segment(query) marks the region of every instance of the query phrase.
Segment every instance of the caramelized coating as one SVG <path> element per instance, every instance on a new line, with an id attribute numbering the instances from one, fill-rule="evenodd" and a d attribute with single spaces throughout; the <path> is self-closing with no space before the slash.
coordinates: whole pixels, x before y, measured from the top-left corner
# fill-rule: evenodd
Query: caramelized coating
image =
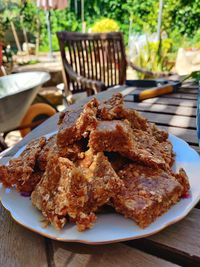
<path id="1" fill-rule="evenodd" d="M 62 228 L 65 224 L 67 219 L 66 218 L 67 213 L 63 209 L 62 214 L 60 214 L 55 210 L 60 208 L 55 206 L 54 203 L 54 199 L 57 192 L 56 190 L 58 189 L 61 174 L 59 166 L 58 156 L 54 154 L 49 160 L 47 164 L 45 172 L 42 178 L 31 195 L 32 203 L 35 206 L 40 210 L 41 210 L 45 218 L 50 222 L 57 228 Z"/>
<path id="2" fill-rule="evenodd" d="M 183 195 L 187 195 L 190 188 L 189 180 L 187 175 L 184 169 L 182 168 L 181 168 L 178 173 L 175 174 L 175 177 L 179 183 L 183 186 Z"/>
<path id="3" fill-rule="evenodd" d="M 135 163 L 131 163 L 118 173 L 118 174 L 124 183 L 124 187 L 120 193 L 113 198 L 113 204 L 117 212 L 121 213 L 126 217 L 133 219 L 139 226 L 143 228 L 146 227 L 154 221 L 159 216 L 166 212 L 171 206 L 177 202 L 184 193 L 184 189 L 182 185 L 177 181 L 172 173 L 164 171 L 161 169 L 154 169 Z"/>
<path id="4" fill-rule="evenodd" d="M 96 129 L 90 133 L 89 145 L 93 150 L 98 152 L 103 151 L 117 152 L 126 157 L 134 161 L 138 160 L 139 161 L 151 166 L 167 168 L 168 166 L 163 157 L 162 153 L 163 147 L 153 138 L 149 138 L 148 134 L 141 130 L 135 129 L 134 132 L 127 121 L 114 120 L 110 121 L 99 121 Z"/>
<path id="5" fill-rule="evenodd" d="M 86 175 L 90 181 L 90 196 L 89 200 L 87 204 L 87 209 L 94 211 L 95 211 L 100 207 L 107 203 L 110 199 L 112 197 L 120 191 L 123 186 L 123 182 L 121 180 L 115 172 L 107 158 L 102 152 L 100 152 L 93 156 L 93 160 L 91 164 L 88 168 L 84 169 L 86 170 Z M 89 173 L 87 173 L 87 170 L 89 170 Z"/>
<path id="6" fill-rule="evenodd" d="M 48 160 L 48 158 L 52 155 L 56 154 L 61 157 L 66 157 L 73 161 L 74 161 L 82 157 L 82 152 L 86 151 L 85 150 L 85 140 L 81 140 L 77 141 L 72 144 L 68 145 L 64 147 L 59 147 L 57 144 L 57 135 L 54 135 L 47 140 L 46 144 L 41 151 L 37 160 L 37 163 L 41 171 L 45 171 Z"/>
<path id="7" fill-rule="evenodd" d="M 59 121 L 59 131 L 57 135 L 57 143 L 59 147 L 67 146 L 69 144 L 75 143 L 73 142 L 79 140 L 83 137 L 86 137 L 90 131 L 96 127 L 97 121 L 96 117 L 98 106 L 98 102 L 95 98 L 88 102 L 82 109 L 82 107 L 75 111 L 67 111 L 64 116 L 62 115 Z"/>
<path id="8" fill-rule="evenodd" d="M 123 101 L 123 97 L 122 94 L 118 93 L 116 94 L 114 94 L 109 100 L 105 101 L 99 105 L 97 116 L 100 120 L 106 120 L 121 119 L 123 118 L 122 113 L 124 109 L 123 105 L 124 105 Z"/>
<path id="9" fill-rule="evenodd" d="M 168 133 L 165 131 L 163 131 L 157 127 L 154 123 L 150 123 L 149 126 L 150 126 L 148 130 L 151 135 L 154 136 L 154 137 L 157 141 L 161 143 L 161 142 L 165 142 L 166 141 L 168 137 Z"/>
<path id="10" fill-rule="evenodd" d="M 56 144 L 57 139 L 57 135 L 56 134 L 54 135 L 47 140 L 46 143 L 40 152 L 37 160 L 38 165 L 40 170 L 44 171 L 46 167 L 47 161 L 48 156 L 52 149 L 54 149 L 54 148 Z"/>
<path id="11" fill-rule="evenodd" d="M 25 181 L 22 187 L 21 185 L 20 192 L 24 193 L 24 192 L 28 193 L 32 193 L 32 192 L 35 188 L 36 186 L 40 181 L 44 173 L 45 172 L 39 171 L 36 171 L 32 172 L 29 178 L 26 182 Z"/>
<path id="12" fill-rule="evenodd" d="M 47 165 L 46 171 L 40 183 L 37 185 L 35 190 L 32 194 L 32 202 L 37 208 L 41 210 L 46 219 L 58 229 L 63 228 L 66 221 L 67 215 L 76 222 L 79 231 L 91 228 L 96 219 L 94 213 L 98 208 L 106 203 L 120 190 L 123 183 L 122 182 L 112 168 L 106 157 L 101 152 L 94 156 L 90 151 L 86 156 L 93 158 L 89 164 L 84 160 L 81 164 L 80 159 L 75 166 L 72 162 L 65 158 L 52 157 L 49 161 Z"/>
<path id="13" fill-rule="evenodd" d="M 99 105 L 98 101 L 94 98 L 83 107 L 70 111 L 64 112 L 60 114 L 58 133 L 47 140 L 43 138 L 32 141 L 18 159 L 11 160 L 8 166 L 0 166 L 0 181 L 7 187 L 16 186 L 18 191 L 32 193 L 31 197 L 33 205 L 41 211 L 47 222 L 52 224 L 57 229 L 62 229 L 68 221 L 76 223 L 78 230 L 82 231 L 91 228 L 96 220 L 96 213 L 103 209 L 105 205 L 112 204 L 116 211 L 132 219 L 142 228 L 147 226 L 170 208 L 174 204 L 179 201 L 180 197 L 187 194 L 190 188 L 188 178 L 184 170 L 180 169 L 179 173 L 173 173 L 171 168 L 174 161 L 174 157 L 172 145 L 168 139 L 168 134 L 149 122 L 136 111 L 125 107 L 122 94 L 116 94 L 110 99 Z"/>
<path id="14" fill-rule="evenodd" d="M 32 141 L 28 144 L 26 148 L 19 157 L 19 158 L 11 160 L 8 166 L 0 166 L 0 181 L 5 185 L 3 186 L 9 187 L 16 186 L 17 190 L 22 192 L 26 192 L 27 189 L 29 193 L 33 190 L 39 179 L 39 176 L 41 179 L 41 175 L 37 175 L 33 174 L 36 161 L 42 148 L 45 144 L 47 140 L 43 137 L 40 138 Z"/>
<path id="15" fill-rule="evenodd" d="M 146 118 L 143 117 L 140 113 L 135 110 L 131 109 L 125 107 L 122 94 L 118 93 L 113 95 L 110 99 L 104 102 L 99 106 L 98 113 L 98 117 L 102 120 L 113 120 L 124 119 L 128 120 L 130 124 L 132 129 L 139 129 L 148 132 L 148 134 L 152 135 L 158 142 L 162 142 L 167 140 L 168 136 L 167 132 L 161 130 L 157 128 L 158 127 L 154 124 L 149 123 Z"/>

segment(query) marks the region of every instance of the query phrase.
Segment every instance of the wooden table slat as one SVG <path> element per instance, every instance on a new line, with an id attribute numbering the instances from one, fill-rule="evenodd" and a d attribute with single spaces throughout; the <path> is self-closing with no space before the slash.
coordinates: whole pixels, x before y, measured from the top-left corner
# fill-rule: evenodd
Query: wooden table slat
<path id="1" fill-rule="evenodd" d="M 158 125 L 160 129 L 162 129 L 184 140 L 190 144 L 193 145 L 197 146 L 198 144 L 197 134 L 196 130 L 187 129 L 183 128 L 174 127 Z"/>
<path id="2" fill-rule="evenodd" d="M 168 98 L 155 97 L 155 98 L 148 99 L 143 101 L 143 103 L 160 104 L 164 104 L 169 106 L 177 106 L 181 105 L 187 107 L 197 107 L 197 102 L 196 100 L 180 99 L 172 98 L 168 97 Z M 125 101 L 133 102 L 133 96 L 129 94 L 130 95 L 125 96 Z"/>
<path id="3" fill-rule="evenodd" d="M 28 230 L 14 222 L 9 213 L 9 212 L 4 209 L 0 203 L 0 262 L 0 266 L 5 267 L 27 267 L 27 266 L 31 267 L 40 266 L 44 267 L 48 266 L 47 262 L 45 246 L 45 239 L 41 236 Z"/>
<path id="4" fill-rule="evenodd" d="M 174 106 L 170 106 L 170 109 L 168 105 L 164 104 L 154 104 L 143 102 L 138 103 L 130 102 L 126 102 L 126 106 L 132 108 L 133 108 L 140 112 L 141 111 L 145 111 L 154 113 L 167 114 L 172 114 L 185 116 L 192 117 L 190 116 L 196 117 L 196 108 L 190 107 L 185 107 L 184 105 Z"/>
<path id="5" fill-rule="evenodd" d="M 132 266 L 136 267 L 145 266 L 151 267 L 160 266 L 164 267 L 177 266 L 176 264 L 171 263 L 167 261 L 140 251 L 122 244 L 116 244 L 100 246 L 89 246 L 77 244 L 64 244 L 57 242 L 53 241 L 54 251 L 54 261 L 55 267 L 60 267 L 64 266 L 73 267 L 99 267 L 103 266 L 110 267 L 128 267 Z"/>
<path id="6" fill-rule="evenodd" d="M 200 210 L 195 208 L 189 213 L 187 217 L 173 225 L 160 232 L 145 239 L 137 240 L 128 242 L 128 244 L 141 249 L 149 253 L 160 256 L 168 260 L 172 261 L 181 265 L 182 266 L 200 266 L 200 219 L 199 221 L 200 215 Z"/>
<path id="7" fill-rule="evenodd" d="M 182 99 L 186 99 L 197 100 L 197 94 L 193 94 L 181 93 L 176 93 L 172 94 L 167 94 L 160 97 L 167 98 L 173 98 Z"/>
<path id="8" fill-rule="evenodd" d="M 140 114 L 141 114 L 145 117 L 151 122 L 157 123 L 163 125 L 176 126 L 174 127 L 187 128 L 196 129 L 196 118 L 184 116 L 163 114 L 158 113 L 154 114 L 156 113 L 142 112 L 141 110 Z"/>
<path id="9" fill-rule="evenodd" d="M 193 94 L 198 94 L 198 90 L 197 86 L 192 86 L 190 87 L 182 87 L 179 89 L 179 93 L 183 93 L 184 95 L 184 93 Z"/>
<path id="10" fill-rule="evenodd" d="M 183 251 L 189 255 L 187 256 L 196 256 L 198 259 L 200 265 L 200 219 L 199 221 L 200 215 L 200 209 L 198 209 L 194 208 L 185 219 L 169 227 L 157 234 L 149 237 L 150 240 L 161 243 L 166 246 L 171 247 L 178 250 Z"/>

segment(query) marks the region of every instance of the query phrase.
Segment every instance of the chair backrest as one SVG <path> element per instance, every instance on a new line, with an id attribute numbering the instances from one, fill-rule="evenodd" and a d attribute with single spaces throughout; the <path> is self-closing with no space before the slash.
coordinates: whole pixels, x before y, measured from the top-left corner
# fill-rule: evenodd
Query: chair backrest
<path id="1" fill-rule="evenodd" d="M 63 67 L 66 64 L 72 68 L 74 72 L 88 79 L 94 80 L 101 81 L 105 83 L 106 88 L 116 85 L 120 84 L 124 84 L 126 77 L 126 64 L 125 49 L 123 39 L 123 34 L 119 32 L 101 33 L 88 33 L 66 32 L 58 32 L 57 35 L 59 42 L 60 50 L 63 63 Z M 69 74 L 64 67 L 64 72 L 68 89 L 74 93 L 80 92 L 85 90 L 77 83 L 72 81 Z M 70 87 L 70 82 L 72 83 L 72 87 Z"/>

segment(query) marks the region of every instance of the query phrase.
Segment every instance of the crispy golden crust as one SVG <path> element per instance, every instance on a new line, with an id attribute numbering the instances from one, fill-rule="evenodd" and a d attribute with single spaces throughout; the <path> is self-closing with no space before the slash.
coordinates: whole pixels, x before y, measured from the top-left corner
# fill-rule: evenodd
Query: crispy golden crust
<path id="1" fill-rule="evenodd" d="M 132 219 L 142 228 L 147 227 L 151 223 L 159 216 L 165 212 L 174 204 L 178 201 L 183 194 L 184 190 L 183 186 L 177 181 L 172 173 L 164 171 L 161 169 L 154 169 L 143 166 L 136 163 L 131 163 L 118 173 L 120 177 L 124 183 L 124 187 L 120 193 L 113 198 L 113 204 L 117 212 L 119 212 L 128 217 Z"/>
<path id="2" fill-rule="evenodd" d="M 59 131 L 57 137 L 57 143 L 59 147 L 62 147 L 72 143 L 80 139 L 84 136 L 85 137 L 87 136 L 89 131 L 96 127 L 97 120 L 96 117 L 98 106 L 98 101 L 94 98 L 83 107 L 85 108 L 81 108 L 75 111 L 67 111 L 64 116 L 61 117 L 59 123 Z"/>
<path id="3" fill-rule="evenodd" d="M 121 189 L 122 182 L 112 168 L 106 157 L 101 152 L 94 156 L 91 152 L 87 153 L 88 157 L 92 157 L 91 163 L 86 164 L 85 160 L 81 165 L 80 159 L 75 166 L 72 162 L 67 159 L 59 157 L 52 157 L 47 164 L 46 171 L 40 183 L 37 185 L 35 190 L 32 194 L 32 202 L 37 208 L 41 210 L 46 219 L 59 229 L 63 228 L 66 221 L 67 215 L 76 222 L 77 226 L 80 231 L 90 228 L 94 224 L 96 217 L 93 212 L 95 212 L 99 207 L 108 202 L 113 195 Z M 87 165 L 88 167 L 89 168 L 83 167 Z"/>
<path id="4" fill-rule="evenodd" d="M 8 166 L 0 166 L 0 181 L 7 187 L 11 187 L 15 185 L 18 191 L 25 192 L 26 192 L 27 189 L 30 193 L 34 188 L 40 176 L 37 176 L 33 175 L 34 169 L 36 162 L 37 159 L 42 148 L 45 144 L 46 140 L 43 136 L 41 138 L 34 140 L 28 144 L 26 148 L 22 153 L 19 158 L 10 161 Z"/>
<path id="5" fill-rule="evenodd" d="M 32 193 L 31 197 L 33 205 L 37 207 L 50 222 L 55 225 L 55 227 L 59 228 L 63 227 L 66 222 L 66 213 L 64 213 L 62 217 L 60 214 L 55 214 L 54 198 L 56 193 L 56 191 L 55 191 L 59 185 L 60 175 L 60 169 L 58 165 L 58 156 L 56 155 L 50 158 L 47 164 L 45 172 L 42 178 Z"/>
<path id="6" fill-rule="evenodd" d="M 92 163 L 88 168 L 91 173 L 87 176 L 91 177 L 90 180 L 90 196 L 89 200 L 87 204 L 87 208 L 90 210 L 95 211 L 100 207 L 108 202 L 110 199 L 112 197 L 120 191 L 122 186 L 123 186 L 123 183 L 113 169 L 111 164 L 101 151 L 95 155 L 94 155 Z"/>
<path id="7" fill-rule="evenodd" d="M 122 94 L 118 93 L 113 95 L 110 99 L 100 104 L 97 115 L 102 120 L 110 120 L 127 119 L 133 129 L 139 129 L 148 132 L 148 134 L 152 135 L 158 142 L 162 142 L 167 140 L 168 136 L 168 133 L 159 129 L 158 129 L 156 125 L 148 122 L 146 118 L 142 117 L 140 113 L 135 110 L 131 109 L 125 107 Z"/>
<path id="8" fill-rule="evenodd" d="M 46 143 L 40 152 L 37 160 L 38 165 L 40 170 L 44 171 L 46 167 L 48 156 L 52 149 L 54 149 L 54 148 L 56 144 L 57 139 L 57 135 L 56 134 L 54 135 L 47 140 Z"/>
<path id="9" fill-rule="evenodd" d="M 113 95 L 110 99 L 104 102 L 99 106 L 98 113 L 98 117 L 102 120 L 111 120 L 126 119 L 129 121 L 132 128 L 147 130 L 149 126 L 149 125 L 146 118 L 142 117 L 138 112 L 132 109 L 129 109 L 124 106 L 124 103 L 122 94 L 118 93 Z"/>
<path id="10" fill-rule="evenodd" d="M 135 161 L 137 160 L 142 162 L 150 166 L 160 167 L 167 168 L 168 164 L 165 160 L 163 153 L 163 147 L 154 138 L 150 138 L 148 134 L 141 130 L 136 129 L 132 130 L 132 129 L 127 121 L 115 120 L 110 121 L 99 121 L 96 129 L 91 132 L 89 142 L 89 146 L 95 151 L 111 151 L 120 153 L 123 156 Z"/>
<path id="11" fill-rule="evenodd" d="M 110 100 L 105 101 L 99 105 L 98 109 L 97 116 L 100 120 L 108 120 L 119 119 L 123 118 L 122 113 L 124 109 L 123 97 L 122 94 L 118 93 L 114 95 L 109 99 Z"/>
<path id="12" fill-rule="evenodd" d="M 60 115 L 59 123 L 59 133 L 46 140 L 41 138 L 30 143 L 19 158 L 11 161 L 8 166 L 0 166 L 0 179 L 6 187 L 16 185 L 18 191 L 32 193 L 31 197 L 33 205 L 41 211 L 45 218 L 46 222 L 51 223 L 56 229 L 62 229 L 68 220 L 75 222 L 79 231 L 83 231 L 92 227 L 96 220 L 96 213 L 106 205 L 112 203 L 117 211 L 136 221 L 140 227 L 146 227 L 159 216 L 165 212 L 184 195 L 188 193 L 189 185 L 187 176 L 182 168 L 176 175 L 170 170 L 174 160 L 172 145 L 169 141 L 167 133 L 158 129 L 155 125 L 150 123 L 136 111 L 126 108 L 121 94 L 116 94 L 109 100 L 100 105 L 96 99 L 92 99 L 89 103 L 75 111 L 65 112 Z"/>
<path id="13" fill-rule="evenodd" d="M 149 125 L 148 132 L 159 142 L 164 142 L 166 141 L 168 137 L 168 133 L 167 132 L 160 129 L 153 123 L 149 123 Z"/>
<path id="14" fill-rule="evenodd" d="M 86 148 L 85 147 L 85 140 L 80 140 L 68 145 L 64 147 L 59 147 L 57 144 L 57 135 L 54 135 L 47 140 L 46 144 L 40 152 L 37 162 L 38 166 L 41 171 L 45 171 L 49 156 L 50 157 L 56 154 L 61 157 L 66 157 L 73 161 L 74 161 L 82 157 L 82 152 L 84 152 Z"/>
<path id="15" fill-rule="evenodd" d="M 187 195 L 190 188 L 189 180 L 187 175 L 184 169 L 182 168 L 181 168 L 178 173 L 174 174 L 176 179 L 177 179 L 177 180 L 183 187 L 183 195 Z"/>
<path id="16" fill-rule="evenodd" d="M 24 192 L 28 193 L 32 193 L 32 192 L 35 188 L 36 186 L 40 181 L 44 173 L 45 172 L 39 171 L 36 171 L 32 172 L 28 180 L 22 184 L 24 185 L 20 187 L 19 190 L 20 192 L 24 193 Z"/>

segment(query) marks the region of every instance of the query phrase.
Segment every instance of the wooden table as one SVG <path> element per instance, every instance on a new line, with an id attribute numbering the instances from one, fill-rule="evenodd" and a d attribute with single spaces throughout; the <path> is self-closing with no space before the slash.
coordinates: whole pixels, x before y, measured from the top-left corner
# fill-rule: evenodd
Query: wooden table
<path id="1" fill-rule="evenodd" d="M 5 267 L 24 267 L 41 266 L 60 267 L 68 266 L 72 267 L 93 266 L 98 267 L 103 266 L 107 267 L 122 266 L 175 266 L 179 265 L 184 266 L 200 266 L 200 211 L 197 205 L 189 214 L 186 218 L 181 221 L 150 237 L 118 244 L 91 246 L 82 244 L 57 242 L 41 236 L 30 231 L 15 223 L 6 210 L 0 205 L 0 266 Z M 152 122 L 156 122 L 161 128 L 167 129 L 170 133 L 174 134 L 188 142 L 195 150 L 199 151 L 196 133 L 196 127 L 195 122 L 197 102 L 197 89 L 182 88 L 178 93 L 147 100 L 140 103 L 133 103 L 132 87 L 125 90 L 130 93 L 125 96 L 126 105 L 139 111 Z M 32 139 L 55 130 L 58 117 L 58 113 L 29 134 L 3 157 L 0 161 L 2 163 L 8 161 L 17 150 Z M 108 98 L 113 92 L 124 90 L 124 87 L 98 94 L 100 100 Z M 74 105 L 76 108 L 80 103 Z M 86 102 L 86 99 L 81 102 Z"/>

